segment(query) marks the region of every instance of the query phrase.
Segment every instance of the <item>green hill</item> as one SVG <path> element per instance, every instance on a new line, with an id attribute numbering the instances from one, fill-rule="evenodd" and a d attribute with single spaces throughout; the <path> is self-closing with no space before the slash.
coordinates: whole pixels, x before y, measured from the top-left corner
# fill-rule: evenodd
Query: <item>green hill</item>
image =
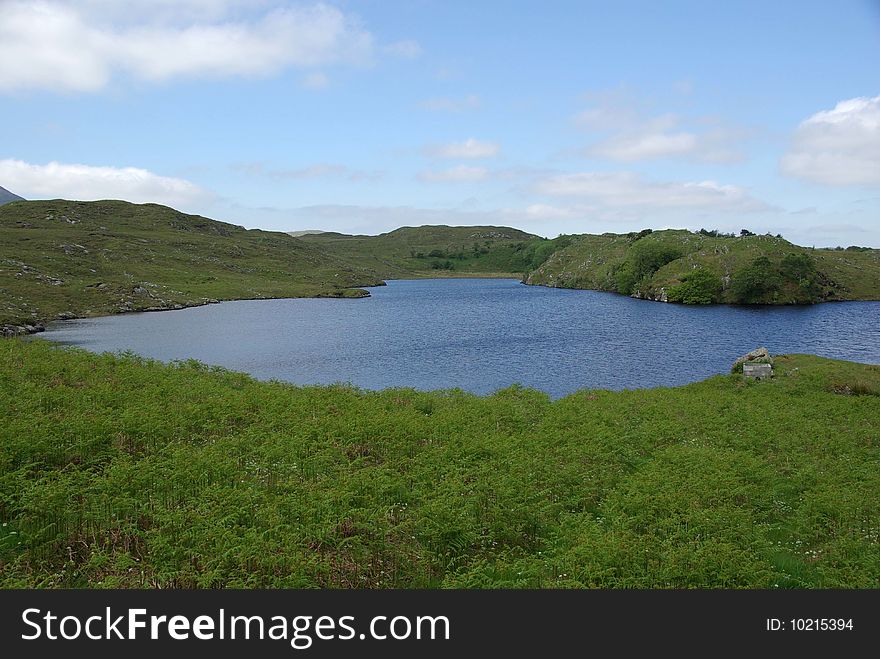
<path id="1" fill-rule="evenodd" d="M 152 204 L 137 205 L 120 201 L 81 202 L 57 201 L 19 201 L 0 206 L 0 326 L 14 327 L 45 322 L 56 318 L 98 315 L 136 310 L 176 308 L 229 299 L 314 296 L 318 295 L 349 296 L 363 294 L 348 287 L 381 283 L 373 271 L 344 262 L 315 246 L 283 233 L 252 230 Z"/>
<path id="2" fill-rule="evenodd" d="M 394 389 L 371 393 L 344 386 L 302 387 L 266 382 L 192 362 L 167 365 L 130 356 L 99 355 L 14 339 L 0 344 L 0 588 L 384 587 L 831 588 L 877 588 L 880 578 L 880 368 L 805 356 L 776 357 L 774 380 L 752 383 L 730 373 L 684 387 L 615 392 L 582 391 L 555 402 L 540 392 L 512 387 L 490 396 Z"/>
<path id="3" fill-rule="evenodd" d="M 576 236 L 569 246 L 556 252 L 523 279 L 527 284 L 611 291 L 646 299 L 694 304 L 722 303 L 777 304 L 811 303 L 834 300 L 880 300 L 880 250 L 858 248 L 842 249 L 812 249 L 795 245 L 780 237 L 752 235 L 737 237 L 677 230 L 647 231 L 637 233 Z"/>
<path id="4" fill-rule="evenodd" d="M 383 278 L 492 275 L 520 276 L 540 263 L 536 258 L 544 258 L 563 244 L 559 239 L 549 240 L 513 228 L 492 226 L 456 227 L 440 226 L 404 227 L 377 236 L 349 235 L 332 232 L 306 234 L 299 237 L 353 264 L 379 272 Z"/>

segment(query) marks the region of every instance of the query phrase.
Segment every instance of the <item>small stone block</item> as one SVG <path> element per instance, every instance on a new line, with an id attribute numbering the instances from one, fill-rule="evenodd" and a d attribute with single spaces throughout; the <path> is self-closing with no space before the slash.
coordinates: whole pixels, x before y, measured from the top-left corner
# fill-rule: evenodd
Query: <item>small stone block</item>
<path id="1" fill-rule="evenodd" d="M 747 378 L 751 378 L 759 380 L 771 378 L 773 374 L 772 364 L 763 363 L 747 363 L 743 365 L 743 375 Z"/>

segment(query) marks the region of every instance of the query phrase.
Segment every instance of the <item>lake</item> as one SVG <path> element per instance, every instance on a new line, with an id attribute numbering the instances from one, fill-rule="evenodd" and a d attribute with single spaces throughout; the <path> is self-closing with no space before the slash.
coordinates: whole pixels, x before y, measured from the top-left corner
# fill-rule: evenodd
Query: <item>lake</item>
<path id="1" fill-rule="evenodd" d="M 833 303 L 802 307 L 689 307 L 644 301 L 608 293 L 527 286 L 509 279 L 390 280 L 387 286 L 371 288 L 372 297 L 361 299 L 298 299 L 235 301 L 175 311 L 130 314 L 53 323 L 41 337 L 98 352 L 129 351 L 165 361 L 191 358 L 251 374 L 258 379 L 276 379 L 301 384 L 348 382 L 363 388 L 412 387 L 425 390 L 455 388 L 484 394 L 517 383 L 545 391 L 556 398 L 583 388 L 619 389 L 679 385 L 727 372 L 736 357 L 762 345 L 774 353 L 809 353 L 867 363 L 880 363 L 880 302 Z"/>

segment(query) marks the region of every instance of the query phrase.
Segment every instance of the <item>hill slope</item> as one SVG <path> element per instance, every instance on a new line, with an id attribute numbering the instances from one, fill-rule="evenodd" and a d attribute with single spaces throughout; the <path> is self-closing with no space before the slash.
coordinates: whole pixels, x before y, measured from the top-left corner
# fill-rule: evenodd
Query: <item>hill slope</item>
<path id="1" fill-rule="evenodd" d="M 0 186 L 0 206 L 14 201 L 23 201 L 23 198 L 15 194 Z"/>
<path id="2" fill-rule="evenodd" d="M 651 231 L 637 233 L 577 236 L 569 246 L 556 252 L 523 279 L 527 284 L 612 291 L 647 299 L 697 304 L 703 303 L 788 304 L 839 300 L 880 299 L 880 250 L 858 249 L 836 250 L 803 248 L 778 237 L 766 236 L 735 237 L 706 235 L 683 230 Z"/>
<path id="3" fill-rule="evenodd" d="M 583 391 L 552 403 L 544 393 L 513 387 L 487 397 L 402 389 L 366 392 L 343 386 L 297 388 L 191 363 L 174 365 L 51 347 L 47 342 L 11 340 L 0 342 L 0 587 L 342 587 L 875 588 L 880 581 L 880 368 L 804 356 L 776 358 L 777 378 L 756 384 L 728 374 L 681 388 L 615 392 Z"/>
<path id="4" fill-rule="evenodd" d="M 404 227 L 377 236 L 351 235 L 329 232 L 300 235 L 302 240 L 317 245 L 347 261 L 379 272 L 383 278 L 402 278 L 428 276 L 457 276 L 497 274 L 518 275 L 538 265 L 536 258 L 561 246 L 558 240 L 552 241 L 513 228 L 492 226 L 460 227 L 438 226 Z"/>
<path id="5" fill-rule="evenodd" d="M 81 202 L 57 201 L 19 201 L 0 207 L 0 325 L 34 324 L 62 317 L 98 315 L 136 310 L 171 308 L 201 304 L 212 300 L 327 295 L 350 296 L 347 287 L 381 283 L 373 272 L 344 263 L 314 246 L 282 233 L 251 230 L 153 204 L 137 205 L 120 201 Z"/>

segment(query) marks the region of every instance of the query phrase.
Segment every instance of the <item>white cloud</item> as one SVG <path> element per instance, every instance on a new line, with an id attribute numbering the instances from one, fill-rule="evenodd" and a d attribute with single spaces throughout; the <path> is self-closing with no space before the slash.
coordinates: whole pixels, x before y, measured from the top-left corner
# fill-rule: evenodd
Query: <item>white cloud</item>
<path id="1" fill-rule="evenodd" d="M 263 173 L 273 178 L 282 179 L 304 179 L 317 178 L 329 176 L 344 176 L 350 173 L 349 169 L 343 165 L 320 163 L 297 169 L 277 170 L 268 170 Z"/>
<path id="2" fill-rule="evenodd" d="M 619 161 L 627 162 L 692 153 L 698 144 L 695 134 L 683 132 L 675 133 L 653 132 L 647 132 L 639 134 L 623 135 L 599 144 L 590 150 L 593 155 Z"/>
<path id="3" fill-rule="evenodd" d="M 252 176 L 260 176 L 275 180 L 299 180 L 323 178 L 344 178 L 350 181 L 358 182 L 362 181 L 373 182 L 381 179 L 384 174 L 380 171 L 369 171 L 354 169 L 342 164 L 326 163 L 319 163 L 297 168 L 282 169 L 269 166 L 261 162 L 249 162 L 232 165 L 233 170 Z"/>
<path id="4" fill-rule="evenodd" d="M 86 28 L 75 12 L 66 8 L 42 3 L 28 4 L 17 2 L 3 6 L 0 24 L 0 88 L 7 90 L 23 88 L 50 88 L 89 91 L 103 87 L 110 77 L 110 65 L 104 52 L 104 40 L 98 32 Z"/>
<path id="5" fill-rule="evenodd" d="M 278 4 L 278 0 L 127 0 L 123 2 L 116 0 L 48 0 L 60 5 L 75 9 L 90 22 L 99 23 L 104 22 L 137 23 L 146 21 L 155 22 L 178 22 L 182 20 L 193 20 L 212 21 L 221 19 L 244 10 L 263 9 L 269 6 Z"/>
<path id="6" fill-rule="evenodd" d="M 255 18 L 229 18 L 218 22 L 214 19 L 226 11 L 207 11 L 198 17 L 195 10 L 208 3 L 188 0 L 181 5 L 180 14 L 186 20 L 161 21 L 142 10 L 148 3 L 135 3 L 130 21 L 109 23 L 94 11 L 97 0 L 75 2 L 10 0 L 3 4 L 0 26 L 0 90 L 33 89 L 92 91 L 103 88 L 118 72 L 154 82 L 183 77 L 270 76 L 288 68 L 311 68 L 342 64 L 358 66 L 372 62 L 375 49 L 373 36 L 356 19 L 331 6 L 322 3 L 265 10 Z M 221 10 L 241 3 L 220 3 Z M 409 46 L 396 48 L 413 51 L 414 41 Z"/>
<path id="7" fill-rule="evenodd" d="M 783 174 L 829 185 L 880 185 L 880 96 L 855 98 L 839 102 L 832 110 L 818 112 L 801 123 L 795 132 L 790 149 L 781 159 L 780 166 Z"/>
<path id="8" fill-rule="evenodd" d="M 318 72 L 312 72 L 303 77 L 303 85 L 308 88 L 313 89 L 321 89 L 326 88 L 329 84 L 329 79 L 324 73 Z"/>
<path id="9" fill-rule="evenodd" d="M 215 199 L 215 195 L 184 179 L 161 176 L 144 169 L 130 167 L 124 168 L 106 167 L 52 162 L 45 165 L 36 165 L 13 159 L 0 160 L 0 181 L 26 198 L 60 198 L 85 201 L 108 199 L 119 199 L 137 203 L 161 203 L 177 208 L 188 208 L 194 205 L 208 203 Z"/>
<path id="10" fill-rule="evenodd" d="M 538 219 L 565 219 L 577 216 L 580 213 L 573 208 L 556 206 L 545 204 L 531 204 L 525 208 L 525 215 L 531 218 Z"/>
<path id="11" fill-rule="evenodd" d="M 595 95 L 597 102 L 595 106 L 576 115 L 574 119 L 577 125 L 601 136 L 599 140 L 584 150 L 584 154 L 590 157 L 607 159 L 620 162 L 633 162 L 661 158 L 681 157 L 704 162 L 732 162 L 743 158 L 736 144 L 748 136 L 747 131 L 723 125 L 718 121 L 705 118 L 689 121 L 678 115 L 670 113 L 649 117 L 634 101 L 624 94 L 612 92 Z"/>
<path id="12" fill-rule="evenodd" d="M 489 158 L 497 156 L 500 151 L 500 145 L 494 142 L 480 141 L 473 138 L 460 142 L 455 142 L 444 144 L 427 146 L 424 150 L 427 155 L 437 158 L 454 159 L 480 159 Z"/>
<path id="13" fill-rule="evenodd" d="M 588 172 L 547 177 L 538 181 L 534 187 L 534 192 L 551 196 L 589 199 L 608 207 L 622 208 L 633 207 L 647 207 L 653 209 L 705 209 L 747 212 L 772 210 L 770 206 L 752 197 L 743 189 L 735 186 L 719 184 L 713 181 L 691 182 L 649 182 L 632 172 L 620 172 L 606 173 Z"/>
<path id="14" fill-rule="evenodd" d="M 442 97 L 437 97 L 425 100 L 419 103 L 420 108 L 431 111 L 456 113 L 479 108 L 481 105 L 481 100 L 479 96 L 475 94 L 471 94 L 462 98 Z"/>
<path id="15" fill-rule="evenodd" d="M 575 115 L 574 120 L 575 124 L 581 127 L 596 131 L 625 131 L 640 123 L 640 118 L 630 103 L 618 98 L 615 94 L 607 97 L 602 95 L 598 104 Z"/>
<path id="16" fill-rule="evenodd" d="M 384 52 L 399 57 L 406 59 L 414 59 L 419 57 L 422 53 L 422 49 L 419 43 L 413 40 L 404 40 L 389 44 L 383 48 Z"/>
<path id="17" fill-rule="evenodd" d="M 673 84 L 673 89 L 678 93 L 684 96 L 687 96 L 692 94 L 694 90 L 694 84 L 692 80 L 685 79 L 678 81 Z"/>
<path id="18" fill-rule="evenodd" d="M 444 170 L 421 172 L 418 176 L 420 180 L 431 182 L 464 182 L 484 180 L 488 176 L 488 172 L 485 168 L 461 165 Z"/>

